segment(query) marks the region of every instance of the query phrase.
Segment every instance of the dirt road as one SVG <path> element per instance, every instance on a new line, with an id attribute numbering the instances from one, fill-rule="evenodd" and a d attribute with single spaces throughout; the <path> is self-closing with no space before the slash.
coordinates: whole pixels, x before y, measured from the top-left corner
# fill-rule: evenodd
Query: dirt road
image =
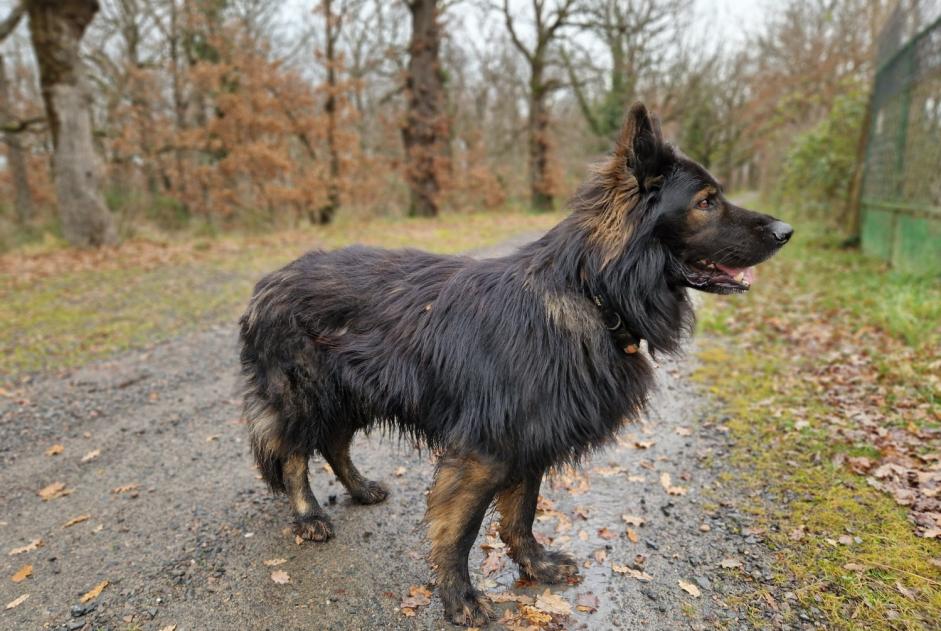
<path id="1" fill-rule="evenodd" d="M 387 482 L 392 496 L 383 505 L 355 506 L 321 463 L 312 464 L 314 493 L 330 500 L 336 538 L 325 544 L 298 544 L 286 530 L 291 515 L 285 499 L 271 497 L 257 479 L 247 447 L 234 387 L 237 369 L 235 326 L 213 328 L 59 375 L 38 375 L 20 391 L 0 399 L 0 629 L 446 629 L 437 600 L 407 616 L 399 609 L 410 588 L 430 583 L 421 521 L 425 494 L 434 468 L 428 456 L 389 436 L 358 437 L 353 458 L 369 477 Z M 743 515 L 722 504 L 723 452 L 727 446 L 720 419 L 710 418 L 710 402 L 687 379 L 689 362 L 667 363 L 646 423 L 625 427 L 619 444 L 596 454 L 582 474 L 565 474 L 544 485 L 537 531 L 582 562 L 582 583 L 552 588 L 571 608 L 570 616 L 555 600 L 541 600 L 529 611 L 541 613 L 547 601 L 564 611 L 543 624 L 559 628 L 742 628 L 761 623 L 745 620 L 739 595 L 770 581 L 769 555 Z M 546 586 L 515 586 L 516 571 L 499 549 L 489 553 L 476 545 L 471 560 L 475 581 L 488 592 L 543 596 Z M 761 611 L 765 623 L 779 622 L 788 594 L 772 596 Z M 508 601 L 497 608 L 519 617 L 521 603 Z M 29 564 L 31 576 L 14 583 L 14 573 Z M 103 581 L 109 582 L 84 604 L 79 600 Z M 498 256 L 515 242 L 481 254 Z"/>

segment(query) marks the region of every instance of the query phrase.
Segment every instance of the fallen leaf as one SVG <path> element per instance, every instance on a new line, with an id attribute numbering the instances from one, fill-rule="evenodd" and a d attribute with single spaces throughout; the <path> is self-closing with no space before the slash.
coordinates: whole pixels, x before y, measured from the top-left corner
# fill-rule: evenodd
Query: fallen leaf
<path id="1" fill-rule="evenodd" d="M 720 567 L 727 569 L 742 568 L 744 564 L 740 560 L 732 558 L 725 558 L 720 561 Z"/>
<path id="2" fill-rule="evenodd" d="M 606 540 L 610 540 L 618 538 L 618 533 L 607 528 L 606 526 L 602 528 L 598 529 L 597 533 L 599 537 Z"/>
<path id="3" fill-rule="evenodd" d="M 594 613 L 600 605 L 600 602 L 597 596 L 590 592 L 577 595 L 575 606 L 578 611 L 590 613 Z"/>
<path id="4" fill-rule="evenodd" d="M 626 514 L 622 514 L 622 520 L 626 522 L 628 525 L 638 527 L 644 525 L 645 521 L 644 517 Z"/>
<path id="5" fill-rule="evenodd" d="M 36 538 L 26 545 L 18 548 L 14 548 L 10 550 L 8 554 L 11 556 L 18 555 L 24 553 L 33 551 L 43 546 L 43 542 L 42 538 Z"/>
<path id="6" fill-rule="evenodd" d="M 508 591 L 504 592 L 487 592 L 487 596 L 491 602 L 496 603 L 516 602 L 522 604 L 526 604 L 531 605 L 535 603 L 535 598 L 524 594 L 518 594 Z"/>
<path id="7" fill-rule="evenodd" d="M 535 606 L 523 605 L 520 610 L 524 618 L 538 627 L 541 627 L 546 625 L 552 621 L 552 616 L 533 607 Z"/>
<path id="8" fill-rule="evenodd" d="M 216 441 L 221 437 L 218 435 L 208 435 L 205 440 L 207 443 Z"/>
<path id="9" fill-rule="evenodd" d="M 499 549 L 489 549 L 486 556 L 481 565 L 481 571 L 486 576 L 492 575 L 502 570 L 505 564 L 505 557 Z"/>
<path id="10" fill-rule="evenodd" d="M 12 575 L 11 580 L 15 583 L 20 583 L 28 577 L 32 575 L 33 567 L 31 564 L 26 564 L 19 569 L 16 573 Z"/>
<path id="11" fill-rule="evenodd" d="M 287 560 L 282 558 L 277 558 L 263 561 L 264 566 L 277 566 L 283 564 L 287 562 Z"/>
<path id="12" fill-rule="evenodd" d="M 82 596 L 79 599 L 82 604 L 86 603 L 98 597 L 102 592 L 109 584 L 109 580 L 103 580 L 90 590 Z"/>
<path id="13" fill-rule="evenodd" d="M 679 587 L 695 598 L 701 597 L 701 592 L 699 588 L 694 584 L 683 580 L 679 580 L 678 583 Z"/>
<path id="14" fill-rule="evenodd" d="M 612 564 L 612 570 L 617 573 L 621 573 L 641 581 L 650 581 L 653 577 L 645 572 L 631 568 L 625 565 Z"/>
<path id="15" fill-rule="evenodd" d="M 536 598 L 535 607 L 540 611 L 551 614 L 566 615 L 572 614 L 571 604 L 559 595 L 551 593 L 550 589 L 546 589 L 543 593 Z"/>
<path id="16" fill-rule="evenodd" d="M 896 589 L 904 596 L 912 600 L 917 600 L 918 596 L 917 592 L 904 586 L 898 581 L 896 581 L 895 584 Z"/>
<path id="17" fill-rule="evenodd" d="M 23 594 L 17 598 L 7 604 L 5 607 L 6 610 L 12 609 L 20 605 L 27 600 L 31 596 L 28 594 Z"/>
<path id="18" fill-rule="evenodd" d="M 100 455 L 101 451 L 100 449 L 96 449 L 86 453 L 80 460 L 81 463 L 86 463 L 91 461 L 95 459 Z"/>
<path id="19" fill-rule="evenodd" d="M 647 449 L 655 445 L 657 441 L 635 441 L 634 445 L 639 449 Z"/>
<path id="20" fill-rule="evenodd" d="M 689 428 L 685 427 L 675 427 L 675 433 L 681 436 L 687 437 L 693 435 L 693 430 Z"/>
<path id="21" fill-rule="evenodd" d="M 429 605 L 431 601 L 431 593 L 425 586 L 412 585 L 409 589 L 409 596 L 403 599 L 400 605 L 401 612 L 408 617 L 414 616 L 416 608 Z"/>
<path id="22" fill-rule="evenodd" d="M 139 486 L 137 483 L 133 483 L 124 485 L 113 488 L 111 491 L 114 494 L 122 494 L 131 492 L 137 490 Z"/>
<path id="23" fill-rule="evenodd" d="M 282 570 L 274 570 L 270 576 L 271 580 L 277 584 L 285 584 L 289 583 L 291 579 L 289 575 L 286 571 Z"/>
<path id="24" fill-rule="evenodd" d="M 86 521 L 90 519 L 92 515 L 85 514 L 73 518 L 69 520 L 63 524 L 63 528 L 68 528 L 75 525 Z"/>
<path id="25" fill-rule="evenodd" d="M 842 545 L 853 545 L 854 541 L 853 537 L 849 535 L 841 535 L 838 539 L 838 543 Z"/>
<path id="26" fill-rule="evenodd" d="M 594 559 L 600 564 L 604 563 L 607 557 L 607 551 L 603 548 L 599 548 L 594 551 L 593 554 Z"/>
<path id="27" fill-rule="evenodd" d="M 56 498 L 66 496 L 72 493 L 73 489 L 66 489 L 65 484 L 61 482 L 53 482 L 39 490 L 38 494 L 43 501 L 49 501 Z"/>
<path id="28" fill-rule="evenodd" d="M 637 543 L 639 539 L 639 538 L 636 532 L 630 528 L 628 528 L 626 532 L 628 539 L 633 543 Z"/>
<path id="29" fill-rule="evenodd" d="M 53 456 L 61 454 L 64 450 L 64 446 L 61 444 L 54 444 L 45 450 L 45 454 L 48 456 Z"/>
<path id="30" fill-rule="evenodd" d="M 800 541 L 804 537 L 805 533 L 804 527 L 802 526 L 792 530 L 789 534 L 789 538 L 793 541 Z"/>
<path id="31" fill-rule="evenodd" d="M 395 469 L 394 474 L 397 477 L 401 477 L 405 475 L 407 471 L 406 467 L 402 466 L 400 466 Z"/>
<path id="32" fill-rule="evenodd" d="M 669 495 L 685 495 L 687 491 L 686 487 L 674 486 L 672 484 L 672 479 L 670 473 L 663 472 L 660 476 L 660 483 Z"/>
<path id="33" fill-rule="evenodd" d="M 865 474 L 872 468 L 874 463 L 868 458 L 864 457 L 850 457 L 846 459 L 846 463 L 852 471 L 858 474 Z"/>

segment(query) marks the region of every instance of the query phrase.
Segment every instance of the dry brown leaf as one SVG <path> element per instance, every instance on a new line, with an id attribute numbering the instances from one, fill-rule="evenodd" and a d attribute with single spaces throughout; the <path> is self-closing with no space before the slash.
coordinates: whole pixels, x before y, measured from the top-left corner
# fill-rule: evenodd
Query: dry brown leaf
<path id="1" fill-rule="evenodd" d="M 693 435 L 693 430 L 689 428 L 685 427 L 675 427 L 675 433 L 681 436 L 687 437 Z"/>
<path id="2" fill-rule="evenodd" d="M 639 449 L 648 449 L 656 444 L 656 441 L 635 441 L 634 446 Z"/>
<path id="3" fill-rule="evenodd" d="M 263 561 L 264 566 L 277 566 L 283 564 L 287 562 L 287 560 L 282 558 L 277 558 Z"/>
<path id="4" fill-rule="evenodd" d="M 628 528 L 626 532 L 628 538 L 632 543 L 636 543 L 640 540 L 636 532 L 630 528 Z"/>
<path id="5" fill-rule="evenodd" d="M 19 569 L 16 573 L 12 575 L 11 580 L 15 583 L 20 583 L 28 577 L 32 575 L 33 570 L 33 566 L 30 564 L 26 564 Z"/>
<path id="6" fill-rule="evenodd" d="M 112 489 L 111 492 L 114 494 L 120 494 L 129 493 L 134 491 L 138 489 L 139 485 L 136 483 L 130 483 L 130 484 L 119 486 Z"/>
<path id="7" fill-rule="evenodd" d="M 82 604 L 86 603 L 98 597 L 102 592 L 109 584 L 109 580 L 103 580 L 82 596 L 79 599 Z"/>
<path id="8" fill-rule="evenodd" d="M 533 606 L 523 605 L 520 610 L 524 618 L 528 621 L 539 627 L 545 626 L 552 621 L 552 616 L 537 609 Z"/>
<path id="9" fill-rule="evenodd" d="M 43 501 L 49 501 L 56 498 L 66 496 L 72 493 L 73 489 L 67 489 L 64 483 L 60 482 L 53 482 L 39 490 L 38 494 Z"/>
<path id="10" fill-rule="evenodd" d="M 535 601 L 535 598 L 522 594 L 518 594 L 508 591 L 506 592 L 487 592 L 487 597 L 494 603 L 516 602 L 522 604 L 532 605 Z"/>
<path id="11" fill-rule="evenodd" d="M 618 538 L 618 533 L 606 527 L 598 529 L 597 533 L 600 538 L 607 540 L 612 540 Z"/>
<path id="12" fill-rule="evenodd" d="M 6 604 L 5 609 L 8 610 L 12 609 L 20 605 L 27 600 L 31 596 L 28 594 L 23 594 L 12 601 Z"/>
<path id="13" fill-rule="evenodd" d="M 285 584 L 289 583 L 291 579 L 289 575 L 286 571 L 282 570 L 274 570 L 270 576 L 271 580 L 277 584 Z"/>
<path id="14" fill-rule="evenodd" d="M 95 449 L 88 452 L 81 458 L 80 462 L 85 463 L 89 462 L 95 459 L 100 455 L 101 451 L 100 449 Z"/>
<path id="15" fill-rule="evenodd" d="M 536 598 L 535 607 L 539 610 L 545 613 L 561 615 L 570 615 L 572 610 L 571 604 L 559 595 L 551 593 L 550 589 L 546 589 L 543 593 Z"/>
<path id="16" fill-rule="evenodd" d="M 701 591 L 695 584 L 683 580 L 679 580 L 678 584 L 680 588 L 692 596 L 698 599 L 701 595 Z"/>
<path id="17" fill-rule="evenodd" d="M 69 520 L 63 524 L 63 528 L 68 528 L 70 527 L 86 521 L 90 519 L 92 515 L 86 514 L 80 515 Z"/>
<path id="18" fill-rule="evenodd" d="M 620 573 L 644 582 L 652 580 L 652 576 L 642 571 L 633 569 L 628 566 L 624 565 L 612 564 L 612 570 L 617 573 Z"/>
<path id="19" fill-rule="evenodd" d="M 672 479 L 670 474 L 664 471 L 660 476 L 660 481 L 661 485 L 668 494 L 673 495 L 685 495 L 688 490 L 684 487 L 672 485 Z"/>
<path id="20" fill-rule="evenodd" d="M 585 593 L 577 596 L 575 605 L 577 610 L 582 612 L 593 613 L 597 610 L 600 605 L 600 602 L 597 596 L 590 592 Z"/>
<path id="21" fill-rule="evenodd" d="M 207 443 L 216 441 L 221 437 L 218 435 L 208 435 L 205 440 Z"/>
<path id="22" fill-rule="evenodd" d="M 481 571 L 486 576 L 492 575 L 502 570 L 505 564 L 505 558 L 499 549 L 489 549 L 486 556 L 481 565 Z"/>
<path id="23" fill-rule="evenodd" d="M 60 444 L 54 444 L 45 450 L 45 454 L 48 456 L 54 456 L 63 453 L 64 449 L 64 445 Z"/>
<path id="24" fill-rule="evenodd" d="M 429 605 L 431 601 L 431 592 L 425 586 L 413 585 L 409 587 L 409 596 L 403 599 L 400 605 L 400 609 L 405 616 L 410 617 L 415 614 L 414 610 L 420 607 Z"/>
<path id="25" fill-rule="evenodd" d="M 43 546 L 43 542 L 42 538 L 36 538 L 26 545 L 21 547 L 11 549 L 8 554 L 9 556 L 13 556 L 33 551 Z"/>
<path id="26" fill-rule="evenodd" d="M 600 548 L 593 551 L 593 556 L 597 563 L 602 564 L 604 563 L 607 557 L 607 553 L 604 548 Z"/>
<path id="27" fill-rule="evenodd" d="M 625 514 L 622 515 L 622 520 L 629 525 L 637 527 L 644 525 L 645 521 L 645 518 L 640 516 Z"/>
<path id="28" fill-rule="evenodd" d="M 394 474 L 397 477 L 401 477 L 405 475 L 407 471 L 406 467 L 402 466 L 400 466 L 395 469 Z"/>

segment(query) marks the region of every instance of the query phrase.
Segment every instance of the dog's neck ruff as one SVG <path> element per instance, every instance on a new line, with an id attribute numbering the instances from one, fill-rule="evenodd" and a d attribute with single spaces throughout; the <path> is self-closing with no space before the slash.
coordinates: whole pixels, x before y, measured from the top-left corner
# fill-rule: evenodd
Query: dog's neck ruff
<path id="1" fill-rule="evenodd" d="M 592 294 L 592 299 L 601 313 L 603 325 L 607 328 L 618 347 L 624 350 L 624 352 L 630 355 L 635 354 L 639 351 L 641 339 L 629 331 L 623 321 L 619 313 L 615 310 L 598 294 Z"/>

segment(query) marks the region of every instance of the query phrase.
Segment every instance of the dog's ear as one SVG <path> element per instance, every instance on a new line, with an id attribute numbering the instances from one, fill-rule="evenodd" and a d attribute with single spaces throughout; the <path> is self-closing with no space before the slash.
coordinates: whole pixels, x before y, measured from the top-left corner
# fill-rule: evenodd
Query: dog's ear
<path id="1" fill-rule="evenodd" d="M 629 170 L 635 177 L 639 186 L 646 190 L 657 187 L 662 179 L 665 166 L 666 147 L 663 143 L 659 120 L 655 116 L 651 116 L 644 104 L 638 102 L 633 105 L 626 116 L 617 140 L 614 153 L 622 168 Z"/>

